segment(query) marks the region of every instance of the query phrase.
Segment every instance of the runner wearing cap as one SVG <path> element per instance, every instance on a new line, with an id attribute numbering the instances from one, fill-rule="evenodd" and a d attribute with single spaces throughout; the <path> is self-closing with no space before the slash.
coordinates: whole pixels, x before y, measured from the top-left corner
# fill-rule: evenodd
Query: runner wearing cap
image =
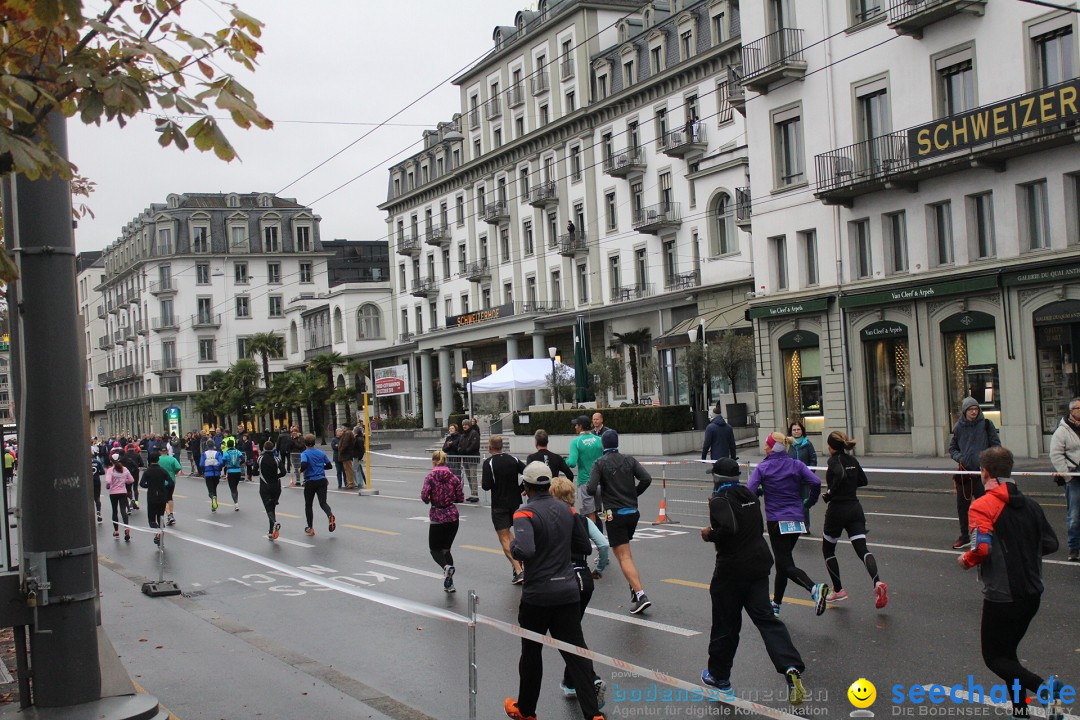
<path id="1" fill-rule="evenodd" d="M 513 557 L 528 564 L 529 572 L 524 582 L 518 620 L 520 627 L 586 649 L 580 622 L 580 590 L 571 555 L 589 555 L 592 549 L 585 527 L 574 520 L 574 510 L 550 494 L 551 470 L 542 462 L 532 462 L 524 470 L 524 485 L 529 504 L 513 513 L 515 536 L 511 544 Z M 519 693 L 517 699 L 508 697 L 503 701 L 506 715 L 515 720 L 535 720 L 543 669 L 542 644 L 522 638 L 522 651 L 519 666 Z M 576 697 L 585 720 L 605 720 L 599 710 L 605 689 L 604 681 L 596 681 L 592 661 L 577 655 L 560 651 L 577 689 L 594 686 L 595 692 L 577 692 Z"/>
<path id="2" fill-rule="evenodd" d="M 598 524 L 597 519 L 597 508 L 595 500 L 591 494 L 584 492 L 584 487 L 589 481 L 591 468 L 594 462 L 601 457 L 603 451 L 601 438 L 592 433 L 590 419 L 583 415 L 574 419 L 573 424 L 578 434 L 571 442 L 567 465 L 578 470 L 576 481 L 578 498 L 578 510 Z"/>

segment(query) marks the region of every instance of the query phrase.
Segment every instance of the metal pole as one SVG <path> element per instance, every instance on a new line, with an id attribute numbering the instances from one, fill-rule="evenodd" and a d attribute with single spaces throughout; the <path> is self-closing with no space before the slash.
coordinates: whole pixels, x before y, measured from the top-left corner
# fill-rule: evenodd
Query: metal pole
<path id="1" fill-rule="evenodd" d="M 468 628 L 469 677 L 469 720 L 476 720 L 476 706 L 478 690 L 477 673 L 476 628 L 476 608 L 478 601 L 478 597 L 474 590 L 469 590 L 468 615 L 469 619 Z"/>
<path id="2" fill-rule="evenodd" d="M 365 466 L 366 470 L 365 475 L 365 487 L 371 489 L 371 462 L 370 443 L 371 429 L 369 423 L 369 405 L 368 392 L 363 392 L 363 408 L 364 418 L 363 422 L 365 431 Z"/>
<path id="3" fill-rule="evenodd" d="M 80 355 L 70 184 L 59 177 L 32 181 L 21 175 L 7 177 L 13 203 L 5 203 L 5 232 L 21 276 L 15 284 L 19 301 L 11 309 L 12 325 L 18 328 L 14 350 L 20 372 L 14 376 L 19 426 L 24 439 L 20 450 L 23 481 L 18 486 L 21 563 L 26 597 L 33 590 L 37 605 L 35 626 L 31 638 L 34 702 L 39 707 L 65 707 L 99 700 L 102 690 L 94 603 L 98 590 L 95 581 L 94 523 L 91 514 L 91 483 L 84 453 L 57 453 L 47 439 L 57 417 L 75 418 L 80 437 L 90 437 L 83 405 L 85 377 Z M 67 156 L 66 122 L 60 112 L 52 112 L 43 123 L 60 157 Z"/>

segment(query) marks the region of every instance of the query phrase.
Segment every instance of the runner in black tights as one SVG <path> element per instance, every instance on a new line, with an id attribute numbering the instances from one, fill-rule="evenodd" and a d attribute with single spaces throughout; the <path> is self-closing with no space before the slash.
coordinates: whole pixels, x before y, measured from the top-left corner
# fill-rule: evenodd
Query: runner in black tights
<path id="1" fill-rule="evenodd" d="M 842 534 L 846 531 L 853 547 L 869 574 L 875 589 L 875 605 L 879 610 L 888 604 L 887 585 L 880 581 L 876 560 L 867 547 L 866 536 L 867 532 L 865 516 L 861 504 L 857 498 L 857 488 L 868 484 L 866 476 L 857 460 L 848 453 L 857 443 L 841 431 L 833 431 L 827 438 L 829 456 L 826 477 L 827 489 L 821 498 L 828 504 L 823 533 L 823 554 L 833 589 L 827 596 L 827 603 L 843 602 L 848 596 L 842 588 L 838 561 L 835 555 L 836 546 Z"/>

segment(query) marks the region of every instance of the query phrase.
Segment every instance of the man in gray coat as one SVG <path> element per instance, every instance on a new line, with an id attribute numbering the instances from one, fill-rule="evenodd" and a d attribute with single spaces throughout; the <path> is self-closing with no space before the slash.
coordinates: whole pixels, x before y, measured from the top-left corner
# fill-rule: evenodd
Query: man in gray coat
<path id="1" fill-rule="evenodd" d="M 1080 562 L 1080 476 L 1074 475 L 1080 472 L 1080 396 L 1069 401 L 1068 413 L 1060 422 L 1051 439 L 1049 455 L 1055 471 L 1062 474 L 1054 479 L 1065 489 L 1067 525 L 1068 560 L 1072 562 Z"/>
<path id="2" fill-rule="evenodd" d="M 972 397 L 965 397 L 962 402 L 960 418 L 954 427 L 949 450 L 950 457 L 957 462 L 959 470 L 976 471 L 982 470 L 979 459 L 980 453 L 988 448 L 1001 446 L 998 432 L 992 421 L 983 415 L 978 402 Z M 968 511 L 972 500 L 983 495 L 984 491 L 979 474 L 959 474 L 954 476 L 957 511 L 960 529 L 959 537 L 952 547 L 957 550 L 966 547 L 969 543 Z"/>

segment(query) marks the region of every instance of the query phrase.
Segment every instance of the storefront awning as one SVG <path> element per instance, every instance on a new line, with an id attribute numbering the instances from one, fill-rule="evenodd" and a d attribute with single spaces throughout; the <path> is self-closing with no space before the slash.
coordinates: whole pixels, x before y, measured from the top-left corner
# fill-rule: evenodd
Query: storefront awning
<path id="1" fill-rule="evenodd" d="M 654 346 L 659 349 L 669 348 L 689 345 L 688 331 L 692 327 L 704 324 L 707 341 L 723 331 L 731 329 L 749 329 L 751 324 L 746 320 L 747 302 L 743 302 L 713 310 L 685 320 L 677 324 L 655 340 Z"/>

